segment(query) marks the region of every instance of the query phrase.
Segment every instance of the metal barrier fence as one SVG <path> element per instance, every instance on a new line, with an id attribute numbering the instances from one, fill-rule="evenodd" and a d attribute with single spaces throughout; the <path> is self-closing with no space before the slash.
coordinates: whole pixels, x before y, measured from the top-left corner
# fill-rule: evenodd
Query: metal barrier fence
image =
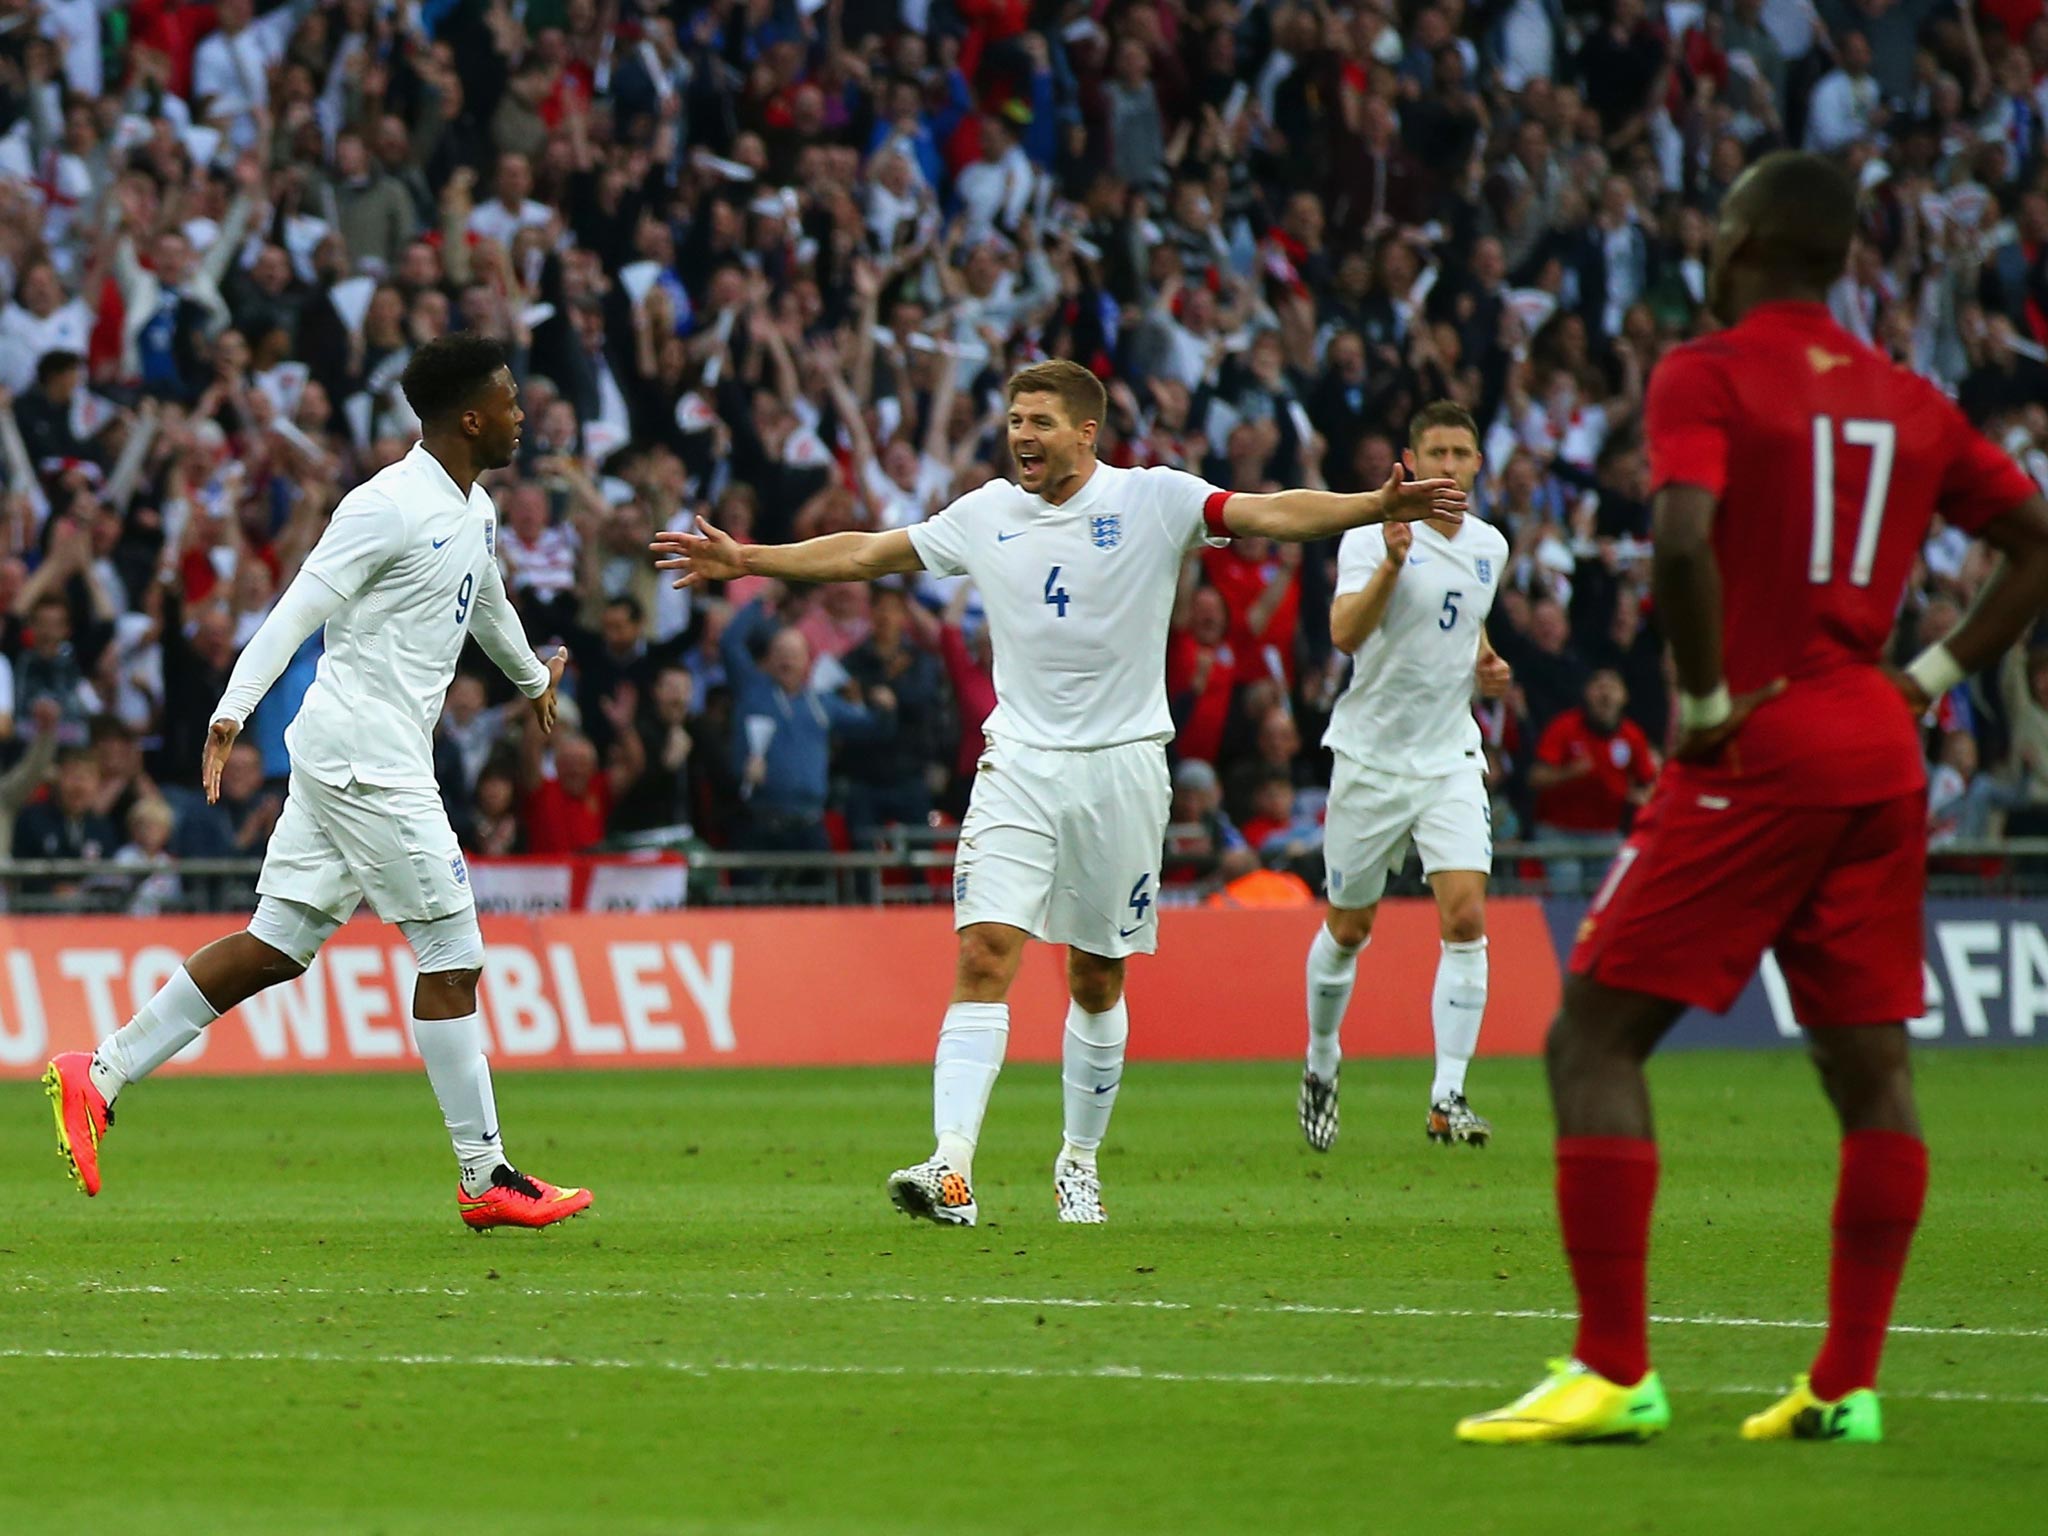
<path id="1" fill-rule="evenodd" d="M 823 853 L 714 850 L 694 841 L 688 828 L 671 828 L 617 840 L 616 851 L 668 851 L 686 856 L 690 902 L 716 906 L 942 904 L 951 899 L 954 829 L 896 828 L 874 849 Z M 260 859 L 187 859 L 146 866 L 75 860 L 0 860 L 0 901 L 14 914 L 235 912 L 253 909 Z M 1929 893 L 1938 896 L 2048 896 L 2048 837 L 1947 844 L 1929 851 Z M 1496 843 L 1492 887 L 1499 894 L 1588 896 L 1596 889 L 1619 838 L 1503 841 Z M 1199 827 L 1171 827 L 1159 900 L 1166 905 L 1194 905 L 1216 889 L 1216 857 L 1171 851 L 1200 837 Z M 1426 889 L 1412 855 L 1406 869 L 1389 883 L 1389 895 L 1420 894 Z M 1320 880 L 1319 856 L 1310 854 L 1289 865 L 1315 886 Z"/>

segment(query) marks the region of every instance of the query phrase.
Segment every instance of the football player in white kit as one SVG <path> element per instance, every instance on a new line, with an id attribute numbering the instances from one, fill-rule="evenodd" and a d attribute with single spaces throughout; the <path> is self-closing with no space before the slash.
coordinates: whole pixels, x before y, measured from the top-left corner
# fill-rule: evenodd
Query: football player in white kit
<path id="1" fill-rule="evenodd" d="M 1354 530 L 1343 538 L 1330 624 L 1334 645 L 1353 656 L 1353 679 L 1335 706 L 1324 741 L 1336 758 L 1324 836 L 1329 911 L 1311 946 L 1307 963 L 1308 1053 L 1298 1101 L 1299 1124 L 1310 1146 L 1326 1152 L 1338 1134 L 1339 1030 L 1386 881 L 1415 845 L 1438 905 L 1442 948 L 1431 1002 L 1437 1062 L 1425 1132 L 1436 1142 L 1484 1145 L 1492 1129 L 1465 1101 L 1465 1073 L 1476 1046 L 1488 988 L 1484 899 L 1492 858 L 1492 830 L 1480 735 L 1470 704 L 1474 687 L 1490 698 L 1507 691 L 1512 675 L 1485 638 L 1484 625 L 1508 560 L 1509 546 L 1500 531 L 1474 516 Z M 1450 478 L 1469 493 L 1482 464 L 1477 424 L 1463 406 L 1442 400 L 1422 409 L 1412 421 L 1406 463 L 1413 473 Z"/>
<path id="2" fill-rule="evenodd" d="M 1299 489 L 1266 495 L 1232 495 L 1176 469 L 1119 469 L 1098 463 L 1093 449 L 1107 403 L 1102 383 L 1085 368 L 1062 359 L 1025 368 L 1009 380 L 1008 439 L 1019 479 L 990 481 L 926 522 L 886 533 L 839 533 L 788 546 L 741 545 L 708 525 L 656 535 L 660 567 L 684 572 L 677 585 L 761 575 L 802 582 L 862 580 L 919 570 L 974 578 L 992 625 L 997 706 L 984 727 L 988 743 L 961 832 L 955 877 L 956 983 L 938 1041 L 934 1078 L 935 1155 L 890 1175 L 889 1194 L 905 1213 L 956 1226 L 977 1222 L 971 1167 L 988 1097 L 1006 1052 L 1008 995 L 1028 937 L 1067 946 L 1070 994 L 1063 1053 L 1065 1136 L 1053 1172 L 1060 1221 L 1104 1221 L 1096 1159 L 1118 1091 L 1128 1029 L 1123 994 L 1125 957 L 1156 949 L 1158 875 L 1171 795 L 1164 746 L 1173 733 L 1163 682 L 1167 631 L 1185 555 L 1200 542 L 1244 535 L 1305 542 L 1388 517 L 1459 516 L 1465 494 L 1449 480 L 1405 484 L 1399 471 L 1380 491 L 1349 495 Z"/>
<path id="3" fill-rule="evenodd" d="M 523 416 L 501 346 L 460 332 L 426 343 L 408 362 L 401 384 L 425 431 L 421 444 L 342 499 L 319 543 L 237 661 L 211 724 L 202 770 L 208 801 L 217 799 L 223 765 L 244 722 L 305 639 L 325 624 L 325 653 L 286 739 L 292 761 L 288 796 L 267 850 L 249 927 L 195 952 L 138 1014 L 94 1051 L 60 1054 L 45 1073 L 62 1149 L 87 1195 L 99 1190 L 99 1149 L 121 1090 L 169 1060 L 221 1014 L 264 989 L 299 976 L 363 898 L 405 933 L 418 962 L 410 1025 L 461 1167 L 457 1210 L 468 1227 L 547 1226 L 589 1206 L 588 1190 L 558 1188 L 515 1171 L 503 1150 L 475 995 L 484 951 L 466 866 L 439 796 L 432 768 L 432 733 L 466 637 L 471 635 L 532 703 L 540 730 L 551 731 L 565 652 L 543 664 L 529 648 L 496 562 L 496 507 L 477 475 L 513 462 Z"/>

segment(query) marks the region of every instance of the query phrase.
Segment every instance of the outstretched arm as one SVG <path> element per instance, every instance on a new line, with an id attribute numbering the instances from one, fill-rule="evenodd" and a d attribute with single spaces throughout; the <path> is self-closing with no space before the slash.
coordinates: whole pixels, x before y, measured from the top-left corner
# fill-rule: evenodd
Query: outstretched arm
<path id="1" fill-rule="evenodd" d="M 788 545 L 742 545 L 701 517 L 696 531 L 670 529 L 656 534 L 651 545 L 658 569 L 682 572 L 673 585 L 680 589 L 707 581 L 729 581 L 752 575 L 805 583 L 871 581 L 886 575 L 912 573 L 924 568 L 906 529 L 878 533 L 848 532 L 827 535 Z"/>
<path id="2" fill-rule="evenodd" d="M 1406 481 L 1399 466 L 1378 491 L 1351 494 L 1299 489 L 1257 495 L 1231 494 L 1221 510 L 1222 523 L 1231 535 L 1266 537 L 1289 542 L 1308 542 L 1340 534 L 1352 528 L 1382 523 L 1417 521 L 1430 516 L 1461 518 L 1466 506 L 1466 496 L 1453 480 Z"/>

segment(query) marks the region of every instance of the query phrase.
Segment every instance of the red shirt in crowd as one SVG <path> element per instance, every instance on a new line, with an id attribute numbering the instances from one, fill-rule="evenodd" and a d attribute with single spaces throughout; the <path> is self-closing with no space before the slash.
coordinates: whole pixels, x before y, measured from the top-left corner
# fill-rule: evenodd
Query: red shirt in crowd
<path id="1" fill-rule="evenodd" d="M 1167 690 L 1170 699 L 1177 701 L 1185 694 L 1195 693 L 1193 705 L 1180 725 L 1175 748 L 1181 757 L 1216 763 L 1238 678 L 1237 652 L 1227 639 L 1212 649 L 1203 646 L 1188 630 L 1178 630 L 1170 638 L 1167 660 Z M 1200 678 L 1199 692 L 1196 687 L 1205 649 L 1210 651 L 1207 673 Z"/>
<path id="2" fill-rule="evenodd" d="M 1658 770 L 1649 740 L 1634 722 L 1624 718 L 1612 734 L 1603 735 L 1594 729 L 1583 708 L 1573 708 L 1556 717 L 1545 730 L 1537 746 L 1536 762 L 1559 768 L 1582 760 L 1591 764 L 1591 772 L 1537 791 L 1535 809 L 1537 823 L 1565 831 L 1607 836 L 1622 829 L 1632 787 L 1651 784 Z"/>
<path id="3" fill-rule="evenodd" d="M 128 9 L 129 32 L 136 45 L 152 48 L 167 55 L 169 63 L 168 91 L 184 99 L 191 95 L 193 57 L 199 42 L 217 28 L 216 8 L 211 4 L 195 4 L 185 0 L 136 0 Z"/>
<path id="4" fill-rule="evenodd" d="M 956 755 L 955 773 L 962 781 L 973 775 L 986 744 L 982 729 L 985 720 L 995 707 L 996 695 L 991 672 L 976 662 L 958 626 L 949 624 L 941 630 L 941 653 L 956 700 L 960 734 Z"/>
<path id="5" fill-rule="evenodd" d="M 1712 762 L 1679 766 L 1689 785 L 1738 788 L 1753 802 L 1797 806 L 1866 805 L 1921 790 L 1926 784 L 1918 728 L 1880 667 L 1903 593 L 1935 514 L 1971 534 L 2038 492 L 2014 460 L 1971 428 L 1959 409 L 1930 383 L 1853 338 L 1820 303 L 1782 302 L 1757 305 L 1734 327 L 1675 348 L 1659 362 L 1648 387 L 1645 415 L 1653 487 L 1694 486 L 1718 499 L 1711 537 L 1720 569 L 1726 687 L 1737 696 L 1788 679 L 1787 691 L 1757 708 L 1728 748 Z"/>
<path id="6" fill-rule="evenodd" d="M 558 779 L 546 779 L 527 798 L 524 810 L 528 851 L 535 854 L 565 855 L 586 851 L 603 839 L 612 809 L 612 796 L 608 777 L 602 772 L 593 774 L 584 795 L 572 798 Z"/>
<path id="7" fill-rule="evenodd" d="M 1295 666 L 1293 639 L 1298 621 L 1300 604 L 1298 570 L 1288 570 L 1277 553 L 1277 546 L 1269 546 L 1265 559 L 1255 562 L 1246 558 L 1235 545 L 1224 549 L 1205 549 L 1203 557 L 1206 578 L 1224 596 L 1231 615 L 1229 642 L 1239 656 L 1242 677 L 1266 675 L 1276 667 L 1291 687 Z M 1288 587 L 1261 629 L 1255 635 L 1249 625 L 1251 611 L 1268 586 L 1286 571 Z"/>

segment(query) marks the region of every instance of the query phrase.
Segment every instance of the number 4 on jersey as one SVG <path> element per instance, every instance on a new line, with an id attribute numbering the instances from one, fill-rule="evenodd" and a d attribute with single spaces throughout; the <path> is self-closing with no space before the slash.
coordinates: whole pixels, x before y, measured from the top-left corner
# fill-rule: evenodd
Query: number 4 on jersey
<path id="1" fill-rule="evenodd" d="M 1066 589 L 1057 585 L 1062 567 L 1055 564 L 1050 570 L 1045 582 L 1044 593 L 1044 600 L 1047 605 L 1057 606 L 1057 618 L 1065 618 L 1070 599 Z"/>

